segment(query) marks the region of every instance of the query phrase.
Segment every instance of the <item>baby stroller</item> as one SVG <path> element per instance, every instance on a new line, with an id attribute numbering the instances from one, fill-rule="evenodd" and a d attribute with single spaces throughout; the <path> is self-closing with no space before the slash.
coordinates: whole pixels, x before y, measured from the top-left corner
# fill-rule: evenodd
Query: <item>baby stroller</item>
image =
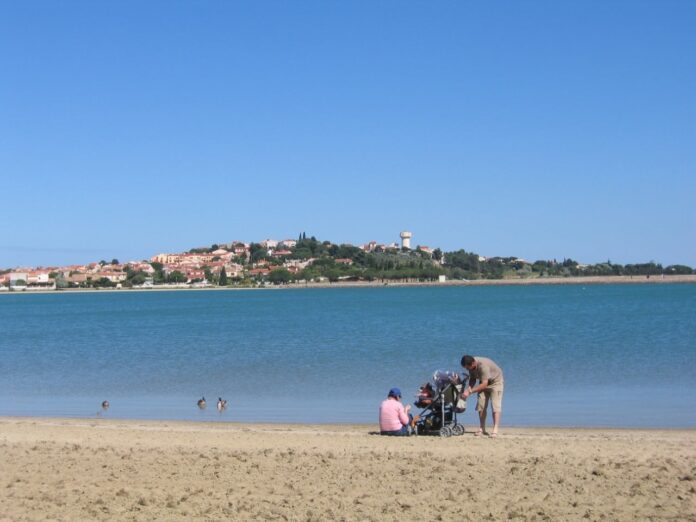
<path id="1" fill-rule="evenodd" d="M 415 404 L 415 406 L 422 409 L 419 415 L 414 417 L 414 432 L 418 435 L 434 435 L 444 437 L 464 434 L 464 426 L 457 421 L 457 414 L 463 413 L 466 408 L 466 402 L 459 398 L 462 388 L 462 384 L 468 377 L 463 378 L 455 372 L 437 370 L 433 376 L 433 383 L 429 382 L 420 387 Z"/>

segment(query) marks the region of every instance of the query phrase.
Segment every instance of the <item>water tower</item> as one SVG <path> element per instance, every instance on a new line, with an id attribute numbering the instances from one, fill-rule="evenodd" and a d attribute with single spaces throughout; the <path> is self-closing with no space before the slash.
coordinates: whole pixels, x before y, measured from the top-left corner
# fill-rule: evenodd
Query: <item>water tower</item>
<path id="1" fill-rule="evenodd" d="M 412 235 L 412 233 L 407 231 L 401 231 L 400 235 L 402 242 L 402 248 L 410 249 L 410 243 Z"/>

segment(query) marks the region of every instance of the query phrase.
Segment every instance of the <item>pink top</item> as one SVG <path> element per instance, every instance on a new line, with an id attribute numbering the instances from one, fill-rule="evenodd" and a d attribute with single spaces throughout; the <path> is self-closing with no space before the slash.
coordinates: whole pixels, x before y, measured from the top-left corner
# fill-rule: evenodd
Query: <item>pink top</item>
<path id="1" fill-rule="evenodd" d="M 401 429 L 403 425 L 407 425 L 409 421 L 408 417 L 405 412 L 404 406 L 400 401 L 391 399 L 385 399 L 380 406 L 379 417 L 380 431 L 396 431 Z"/>

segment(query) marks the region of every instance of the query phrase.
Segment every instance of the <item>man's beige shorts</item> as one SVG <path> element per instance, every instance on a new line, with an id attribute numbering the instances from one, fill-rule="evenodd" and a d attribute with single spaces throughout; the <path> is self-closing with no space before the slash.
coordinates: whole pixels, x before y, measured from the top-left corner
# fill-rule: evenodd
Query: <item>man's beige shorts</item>
<path id="1" fill-rule="evenodd" d="M 491 403 L 493 412 L 497 413 L 502 411 L 503 383 L 496 383 L 493 387 L 489 387 L 478 393 L 477 405 L 476 406 L 476 411 L 483 411 L 487 410 L 489 402 Z"/>

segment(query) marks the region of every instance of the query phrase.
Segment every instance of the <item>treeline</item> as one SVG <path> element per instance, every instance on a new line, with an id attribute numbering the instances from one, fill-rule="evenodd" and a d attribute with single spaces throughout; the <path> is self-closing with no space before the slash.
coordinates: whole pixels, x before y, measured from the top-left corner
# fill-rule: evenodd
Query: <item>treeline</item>
<path id="1" fill-rule="evenodd" d="M 321 242 L 314 237 L 307 238 L 303 235 L 292 250 L 291 259 L 314 259 L 313 263 L 295 275 L 293 279 L 307 281 L 325 278 L 332 282 L 344 280 L 348 281 L 404 280 L 433 281 L 446 272 L 429 255 L 417 250 L 399 250 L 378 248 L 373 252 L 366 252 L 356 246 L 343 244 L 339 245 L 327 241 Z"/>
<path id="2" fill-rule="evenodd" d="M 621 265 L 609 261 L 602 263 L 587 265 L 581 264 L 573 259 L 567 258 L 561 261 L 553 260 L 539 260 L 531 263 L 514 257 L 504 257 L 482 258 L 477 254 L 460 250 L 446 253 L 442 265 L 446 270 L 449 276 L 455 279 L 499 279 L 509 277 L 571 277 L 594 276 L 637 276 L 674 275 L 687 275 L 696 273 L 694 269 L 685 265 L 671 265 L 664 267 L 659 263 L 652 262 L 646 263 Z"/>
<path id="3" fill-rule="evenodd" d="M 302 235 L 287 257 L 293 259 L 315 259 L 311 265 L 294 274 L 282 267 L 273 268 L 273 265 L 281 265 L 285 259 L 273 258 L 259 244 L 257 249 L 252 244 L 252 262 L 266 258 L 272 270 L 267 279 L 275 283 L 284 283 L 301 280 L 309 281 L 324 278 L 330 281 L 353 280 L 406 280 L 433 281 L 443 274 L 449 279 L 490 279 L 601 276 L 630 276 L 681 275 L 696 274 L 695 269 L 685 265 L 673 265 L 665 266 L 654 262 L 622 265 L 610 262 L 586 265 L 569 258 L 559 260 L 541 260 L 530 262 L 514 257 L 500 257 L 484 258 L 475 253 L 462 250 L 443 252 L 436 248 L 431 254 L 420 250 L 378 248 L 370 253 L 351 245 L 339 245 Z"/>

